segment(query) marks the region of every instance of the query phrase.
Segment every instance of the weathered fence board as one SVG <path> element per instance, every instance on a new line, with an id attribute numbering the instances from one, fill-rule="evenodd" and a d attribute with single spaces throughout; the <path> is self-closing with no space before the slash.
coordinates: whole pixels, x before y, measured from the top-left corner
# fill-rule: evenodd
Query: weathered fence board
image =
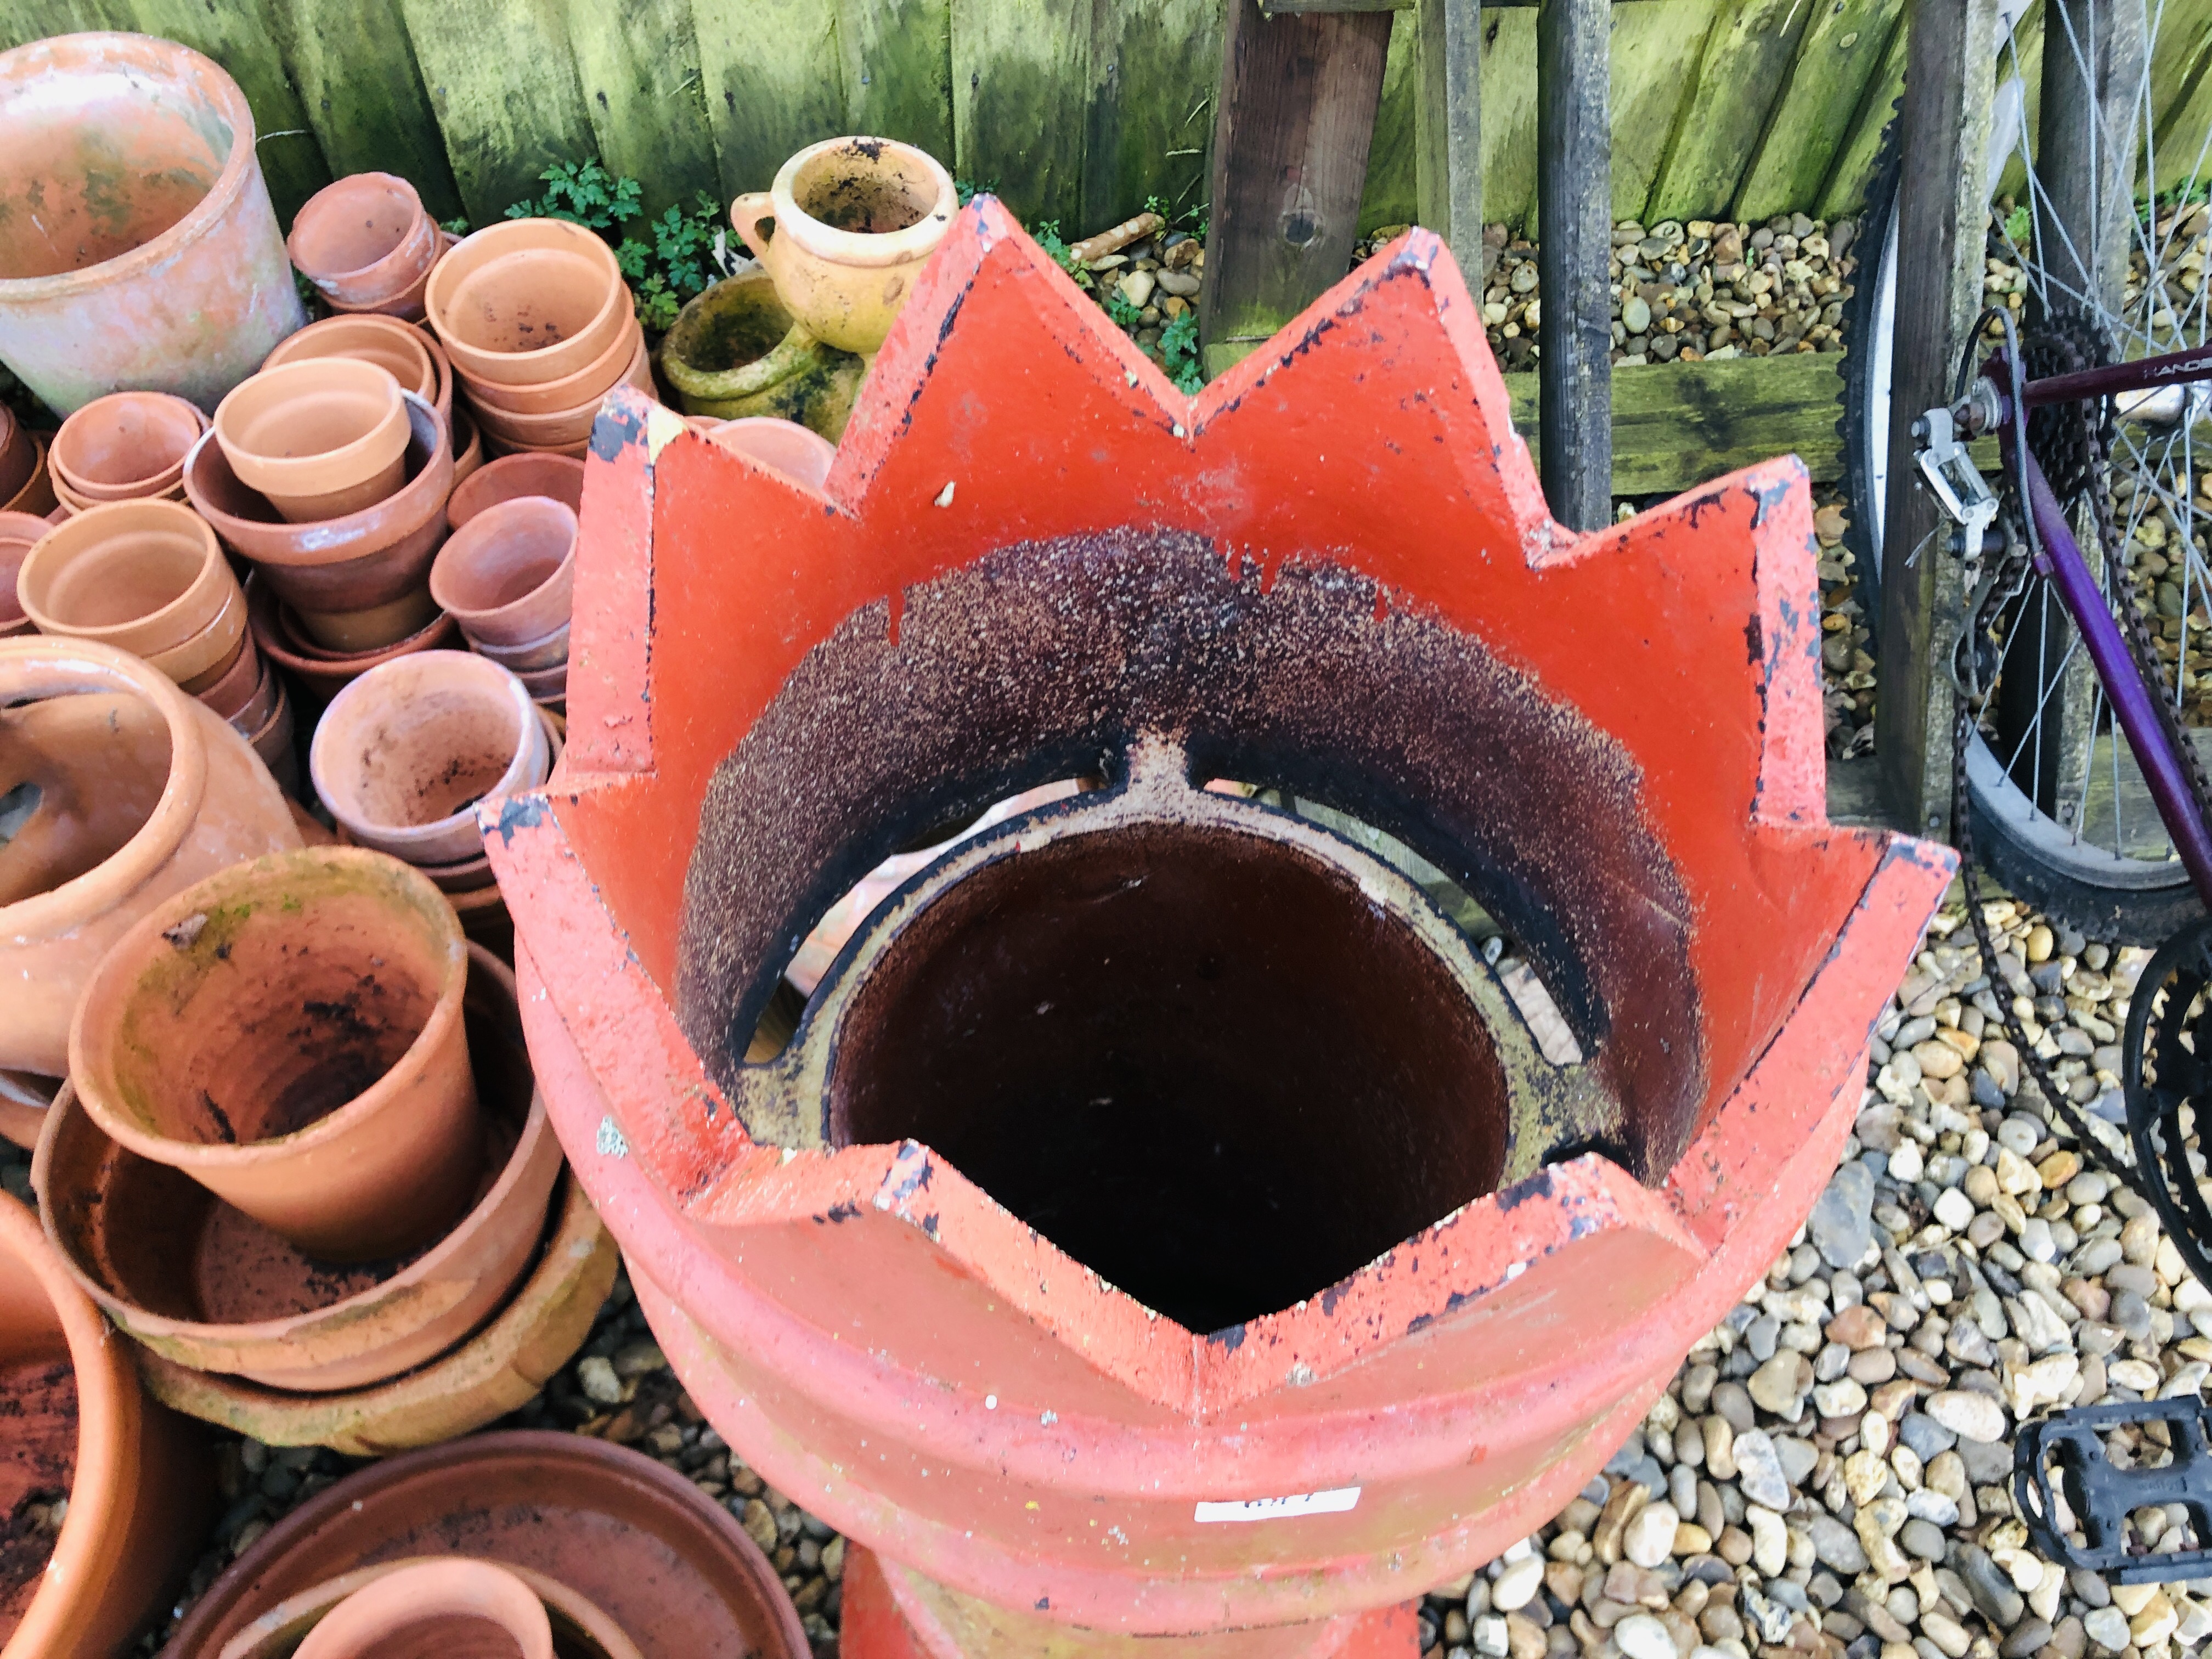
<path id="1" fill-rule="evenodd" d="M 1362 235 L 1389 226 L 1414 222 L 1419 213 L 1418 142 L 1419 74 L 1415 12 L 1405 10 L 1392 13 L 1381 100 L 1376 114 L 1358 221 Z"/>
<path id="2" fill-rule="evenodd" d="M 954 155 L 951 0 L 836 0 L 838 46 L 845 64 L 847 131 L 889 137 L 916 145 L 948 163 Z M 738 188 L 766 188 L 766 181 Z M 823 0 L 813 2 L 826 11 Z"/>
<path id="3" fill-rule="evenodd" d="M 1624 0 L 1612 7 L 1611 87 L 1613 202 L 1614 219 L 1644 219 L 1659 167 L 1679 122 L 1708 118 L 1691 94 L 1694 79 L 1688 74 L 1713 23 L 1718 0 Z M 1741 88 L 1731 94 L 1740 101 Z"/>
<path id="4" fill-rule="evenodd" d="M 672 204 L 690 210 L 701 191 L 712 199 L 721 195 L 714 137 L 702 88 L 702 68 L 693 23 L 693 0 L 568 0 L 568 32 L 586 112 L 603 160 L 610 170 L 640 180 L 647 214 L 656 216 Z"/>
<path id="5" fill-rule="evenodd" d="M 1725 0 L 1707 34 L 1684 108 L 1645 209 L 1651 222 L 1717 218 L 1725 213 L 1768 125 L 1781 106 L 1756 94 L 1782 82 L 1794 61 L 1814 6 L 1807 0 Z M 1725 99 L 1713 95 L 1721 88 L 1732 88 L 1737 95 Z"/>
<path id="6" fill-rule="evenodd" d="M 1092 0 L 952 0 L 952 97 L 955 173 L 996 193 L 1024 222 L 1057 220 L 1071 239 L 1089 228 L 1076 222 L 1082 183 L 1085 112 L 1089 96 Z"/>
<path id="7" fill-rule="evenodd" d="M 1909 30 L 1902 19 L 1886 41 L 1881 62 L 1869 79 L 1847 137 L 1837 149 L 1814 214 L 1829 219 L 1856 213 L 1863 204 L 1866 189 L 1880 161 L 1883 137 L 1895 115 L 1903 90 Z"/>
<path id="8" fill-rule="evenodd" d="M 1480 95 L 1485 210 L 1486 219 L 1519 228 L 1533 223 L 1536 200 L 1536 11 L 1535 8 L 1493 8 L 1485 11 Z"/>
<path id="9" fill-rule="evenodd" d="M 1171 219 L 1205 204 L 1214 92 L 1218 80 L 1224 0 L 1121 0 L 1097 9 L 1091 51 L 1092 88 L 1087 112 L 1080 206 L 1067 228 L 1070 237 L 1122 221 L 1144 209 L 1148 198 L 1157 196 Z"/>
<path id="10" fill-rule="evenodd" d="M 847 131 L 846 68 L 839 50 L 836 13 L 817 0 L 692 0 L 706 112 L 723 198 L 744 192 L 767 190 L 784 160 L 799 147 Z"/>
<path id="11" fill-rule="evenodd" d="M 428 89 L 457 185 L 469 216 L 479 223 L 497 220 L 507 205 L 540 192 L 539 176 L 554 161 L 588 159 L 598 149 L 569 50 L 563 0 L 400 0 L 409 32 Z"/>
<path id="12" fill-rule="evenodd" d="M 332 175 L 384 170 L 412 181 L 434 215 L 444 221 L 462 212 L 461 200 L 445 152 L 428 94 L 416 65 L 399 0 L 272 0 L 278 40 L 307 118 Z M 385 72 L 362 73 L 363 64 L 381 63 Z"/>
<path id="13" fill-rule="evenodd" d="M 1904 0 L 1843 0 L 1814 8 L 1773 102 L 1766 129 L 1732 201 L 1734 217 L 1755 222 L 1816 203 L 1865 97 L 1870 79 L 1881 70 L 1893 33 L 1899 28 Z"/>

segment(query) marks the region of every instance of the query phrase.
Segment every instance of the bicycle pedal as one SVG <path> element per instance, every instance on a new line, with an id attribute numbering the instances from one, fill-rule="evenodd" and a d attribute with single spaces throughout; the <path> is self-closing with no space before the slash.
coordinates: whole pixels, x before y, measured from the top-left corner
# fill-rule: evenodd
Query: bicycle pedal
<path id="1" fill-rule="evenodd" d="M 2121 1403 L 2058 1411 L 2021 1424 L 2016 1441 L 2014 1480 L 2015 1507 L 2039 1553 L 2069 1570 L 2086 1569 L 2124 1584 L 2212 1577 L 2212 1547 L 2163 1553 L 2130 1548 L 2130 1516 L 2146 1506 L 2182 1505 L 2199 1546 L 2212 1546 L 2212 1411 L 2193 1398 Z M 2115 1428 L 2153 1422 L 2166 1424 L 2173 1456 L 2163 1468 L 2122 1467 L 2110 1462 L 2103 1437 Z M 2060 1525 L 2069 1515 L 2084 1543 L 2078 1548 Z"/>

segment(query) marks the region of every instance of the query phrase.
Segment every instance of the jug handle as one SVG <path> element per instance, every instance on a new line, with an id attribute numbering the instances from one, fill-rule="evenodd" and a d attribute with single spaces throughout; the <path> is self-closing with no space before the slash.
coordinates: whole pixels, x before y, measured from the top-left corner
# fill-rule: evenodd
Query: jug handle
<path id="1" fill-rule="evenodd" d="M 768 243 L 760 236 L 757 227 L 762 222 L 772 218 L 774 212 L 773 197 L 770 192 L 757 191 L 740 195 L 732 203 L 730 216 L 732 227 L 757 258 L 766 263 Z"/>

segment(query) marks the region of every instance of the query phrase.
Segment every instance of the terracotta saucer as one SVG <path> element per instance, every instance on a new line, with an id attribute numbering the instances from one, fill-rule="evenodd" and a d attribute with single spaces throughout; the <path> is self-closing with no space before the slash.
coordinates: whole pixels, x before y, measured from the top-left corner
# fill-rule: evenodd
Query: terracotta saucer
<path id="1" fill-rule="evenodd" d="M 795 1609 L 770 1565 L 728 1513 L 682 1477 L 641 1454 L 585 1436 L 524 1431 L 472 1437 L 397 1457 L 356 1473 L 310 1499 L 255 1542 L 198 1601 L 164 1652 L 173 1659 L 204 1659 L 277 1603 L 354 1568 L 416 1556 L 464 1554 L 536 1569 L 589 1599 L 630 1637 L 645 1659 L 808 1659 L 811 1650 Z"/>

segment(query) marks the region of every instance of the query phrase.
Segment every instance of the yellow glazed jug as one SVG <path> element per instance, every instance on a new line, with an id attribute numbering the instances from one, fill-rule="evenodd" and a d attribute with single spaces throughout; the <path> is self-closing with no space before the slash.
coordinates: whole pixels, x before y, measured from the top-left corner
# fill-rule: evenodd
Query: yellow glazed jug
<path id="1" fill-rule="evenodd" d="M 781 167 L 769 191 L 740 195 L 732 205 L 732 225 L 770 274 L 785 307 L 808 332 L 828 343 L 872 361 L 921 268 L 946 233 L 958 204 L 953 180 L 940 163 L 918 149 L 886 139 L 850 136 L 826 141 L 799 151 Z M 775 234 L 764 240 L 759 227 L 772 217 Z"/>

